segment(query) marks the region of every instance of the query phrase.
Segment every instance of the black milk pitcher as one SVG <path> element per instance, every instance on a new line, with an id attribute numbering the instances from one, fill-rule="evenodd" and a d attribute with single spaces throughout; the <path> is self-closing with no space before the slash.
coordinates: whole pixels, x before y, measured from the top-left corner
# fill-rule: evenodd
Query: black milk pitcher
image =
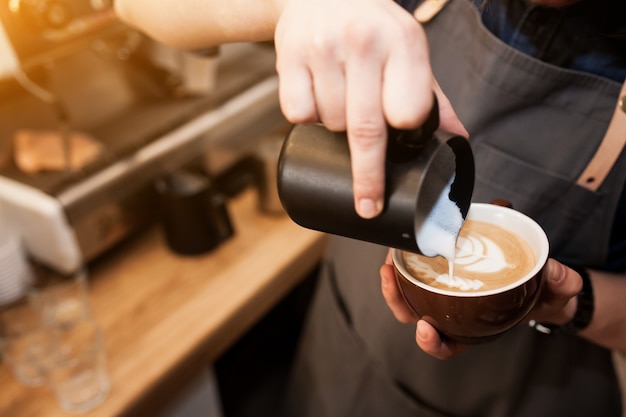
<path id="1" fill-rule="evenodd" d="M 458 205 L 464 220 L 470 207 L 474 183 L 474 158 L 467 139 L 438 129 L 439 121 L 436 100 L 428 119 L 421 127 L 413 130 L 403 130 L 389 129 L 385 173 L 384 209 L 380 215 L 372 219 L 363 219 L 355 212 L 349 147 L 346 132 L 331 132 L 321 124 L 302 124 L 294 126 L 284 141 L 278 161 L 277 183 L 280 200 L 285 210 L 292 220 L 303 227 L 417 253 L 421 253 L 416 240 L 418 232 L 440 196 L 451 180 L 449 199 Z"/>

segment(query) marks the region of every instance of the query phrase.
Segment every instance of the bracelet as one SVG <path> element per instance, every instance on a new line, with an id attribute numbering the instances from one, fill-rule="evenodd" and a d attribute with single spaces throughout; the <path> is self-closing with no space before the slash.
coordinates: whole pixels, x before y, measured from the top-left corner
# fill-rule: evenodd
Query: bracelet
<path id="1" fill-rule="evenodd" d="M 584 329 L 588 326 L 592 319 L 594 310 L 594 299 L 592 283 L 588 271 L 584 268 L 573 266 L 569 267 L 578 272 L 582 279 L 583 286 L 581 291 L 577 296 L 577 307 L 573 318 L 567 323 L 561 326 L 544 323 L 539 323 L 533 320 L 528 324 L 536 330 L 547 334 L 560 333 L 575 334 Z"/>

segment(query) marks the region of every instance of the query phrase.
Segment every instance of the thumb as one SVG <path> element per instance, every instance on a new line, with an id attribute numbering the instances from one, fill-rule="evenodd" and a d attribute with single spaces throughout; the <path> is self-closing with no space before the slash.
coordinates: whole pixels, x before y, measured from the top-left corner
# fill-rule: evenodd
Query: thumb
<path id="1" fill-rule="evenodd" d="M 436 80 L 434 80 L 434 89 L 439 107 L 440 128 L 448 132 L 468 138 L 469 134 L 459 119 L 449 100 L 442 90 L 440 86 Z"/>
<path id="2" fill-rule="evenodd" d="M 582 279 L 576 271 L 553 259 L 549 259 L 544 270 L 545 285 L 545 289 L 547 301 L 566 302 L 571 298 L 576 296 L 582 289 Z"/>
<path id="3" fill-rule="evenodd" d="M 538 321 L 544 321 L 556 324 L 563 324 L 569 321 L 573 315 L 576 307 L 576 296 L 582 289 L 582 279 L 576 271 L 553 259 L 549 259 L 543 272 L 544 282 L 544 286 L 538 302 L 531 316 Z"/>

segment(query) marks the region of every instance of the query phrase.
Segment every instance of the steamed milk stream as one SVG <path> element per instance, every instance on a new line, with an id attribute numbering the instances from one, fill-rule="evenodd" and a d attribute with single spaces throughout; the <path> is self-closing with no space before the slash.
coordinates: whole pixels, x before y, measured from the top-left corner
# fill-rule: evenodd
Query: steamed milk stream
<path id="1" fill-rule="evenodd" d="M 529 245 L 515 233 L 494 224 L 468 219 L 464 224 L 460 210 L 448 196 L 452 179 L 434 207 L 417 237 L 418 246 L 425 256 L 406 252 L 402 253 L 403 261 L 406 268 L 414 277 L 431 286 L 447 290 L 476 291 L 488 290 L 504 286 L 529 272 L 535 264 L 534 255 Z"/>
<path id="2" fill-rule="evenodd" d="M 438 198 L 417 235 L 417 243 L 422 253 L 428 257 L 442 256 L 448 260 L 448 274 L 449 280 L 454 280 L 454 266 L 456 254 L 456 244 L 458 235 L 463 223 L 462 213 L 456 203 L 449 199 L 450 189 L 455 178 L 454 174 Z"/>

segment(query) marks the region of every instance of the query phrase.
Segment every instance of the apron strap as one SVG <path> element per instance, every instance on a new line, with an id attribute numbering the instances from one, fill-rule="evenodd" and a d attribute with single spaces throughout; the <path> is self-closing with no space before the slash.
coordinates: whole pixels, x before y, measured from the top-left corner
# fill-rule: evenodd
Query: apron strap
<path id="1" fill-rule="evenodd" d="M 602 184 L 619 157 L 626 143 L 626 80 L 622 87 L 614 113 L 602 142 L 590 162 L 577 180 L 578 185 L 595 192 Z"/>
<path id="2" fill-rule="evenodd" d="M 445 6 L 450 0 L 424 0 L 415 10 L 413 14 L 415 18 L 418 22 L 423 24 L 428 22 L 438 14 Z"/>

